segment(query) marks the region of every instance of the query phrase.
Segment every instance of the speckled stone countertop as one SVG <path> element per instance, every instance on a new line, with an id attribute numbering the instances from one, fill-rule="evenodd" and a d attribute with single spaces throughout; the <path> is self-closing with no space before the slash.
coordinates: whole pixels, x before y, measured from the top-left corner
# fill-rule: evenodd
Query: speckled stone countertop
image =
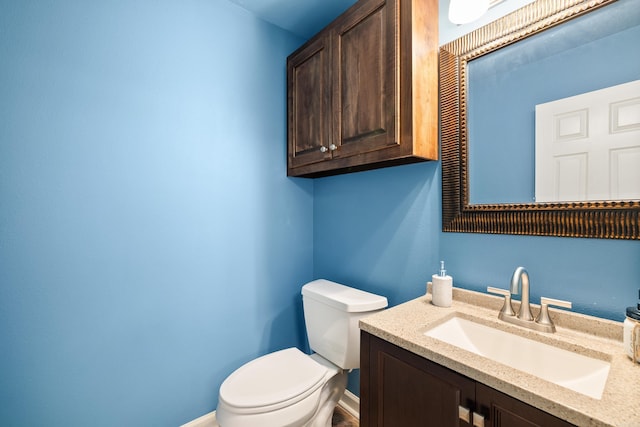
<path id="1" fill-rule="evenodd" d="M 550 308 L 550 314 L 557 328 L 556 334 L 542 333 L 509 324 L 496 318 L 505 299 L 482 293 L 454 288 L 453 301 L 451 308 L 436 307 L 432 304 L 430 294 L 377 313 L 360 321 L 360 329 L 531 405 L 581 427 L 600 426 L 617 426 L 640 427 L 640 364 L 633 363 L 624 352 L 622 342 L 623 323 Z M 611 362 L 611 367 L 602 398 L 598 400 L 560 386 L 425 335 L 425 331 L 454 316 L 459 316 L 542 342 Z M 532 310 L 536 315 L 538 306 L 532 304 Z M 518 302 L 514 301 L 513 306 L 517 313 Z"/>

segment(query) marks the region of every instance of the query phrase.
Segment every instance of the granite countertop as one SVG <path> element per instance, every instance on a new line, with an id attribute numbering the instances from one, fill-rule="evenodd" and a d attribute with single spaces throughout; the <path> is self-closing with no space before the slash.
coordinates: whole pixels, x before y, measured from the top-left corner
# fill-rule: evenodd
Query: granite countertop
<path id="1" fill-rule="evenodd" d="M 477 292 L 454 288 L 452 306 L 448 308 L 437 307 L 432 304 L 430 294 L 377 313 L 360 321 L 360 329 L 540 409 L 581 427 L 598 426 L 640 426 L 640 364 L 634 364 L 624 351 L 622 341 L 623 323 L 566 311 L 549 309 L 557 330 L 554 334 L 538 332 L 509 324 L 496 318 L 503 303 L 503 298 Z M 610 361 L 611 367 L 602 398 L 598 400 L 552 383 L 425 335 L 425 331 L 454 316 L 466 317 L 478 322 L 575 352 Z M 531 304 L 535 316 L 539 306 Z M 517 311 L 519 302 L 514 301 L 513 307 Z"/>

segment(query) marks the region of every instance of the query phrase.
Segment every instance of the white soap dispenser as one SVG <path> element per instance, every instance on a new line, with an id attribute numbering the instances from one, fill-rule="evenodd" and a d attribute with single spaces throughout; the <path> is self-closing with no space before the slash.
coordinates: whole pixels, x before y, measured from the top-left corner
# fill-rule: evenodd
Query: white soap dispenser
<path id="1" fill-rule="evenodd" d="M 444 263 L 444 261 L 440 261 L 440 269 L 439 273 L 432 276 L 432 303 L 437 306 L 442 307 L 450 307 L 452 302 L 452 277 L 446 274 Z"/>

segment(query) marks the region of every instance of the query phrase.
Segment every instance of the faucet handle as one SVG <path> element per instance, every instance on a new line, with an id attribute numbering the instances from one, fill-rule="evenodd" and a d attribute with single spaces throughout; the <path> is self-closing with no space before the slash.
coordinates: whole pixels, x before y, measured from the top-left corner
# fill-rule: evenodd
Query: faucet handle
<path id="1" fill-rule="evenodd" d="M 541 305 L 562 307 L 571 309 L 572 307 L 572 302 L 568 301 L 550 298 L 545 297 L 541 297 Z"/>
<path id="2" fill-rule="evenodd" d="M 508 290 L 487 286 L 487 292 L 504 296 L 505 298 L 503 306 L 499 314 L 499 318 L 506 316 L 514 316 L 515 312 L 512 307 L 511 300 L 511 292 Z"/>
<path id="3" fill-rule="evenodd" d="M 555 326 L 549 315 L 548 309 L 549 305 L 572 309 L 572 303 L 569 301 L 554 299 L 545 297 L 541 297 L 541 306 L 540 311 L 538 316 L 535 320 L 536 323 L 543 325 L 547 325 L 551 328 L 551 332 L 555 332 Z"/>
<path id="4" fill-rule="evenodd" d="M 511 297 L 511 293 L 510 291 L 505 289 L 497 288 L 490 286 L 487 287 L 487 292 L 490 293 L 506 296 L 504 297 Z"/>

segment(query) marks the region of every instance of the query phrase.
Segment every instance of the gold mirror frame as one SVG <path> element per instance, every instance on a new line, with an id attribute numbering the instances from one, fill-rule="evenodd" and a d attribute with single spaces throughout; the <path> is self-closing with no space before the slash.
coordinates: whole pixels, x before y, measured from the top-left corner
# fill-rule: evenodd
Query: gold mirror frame
<path id="1" fill-rule="evenodd" d="M 469 204 L 467 109 L 467 63 L 471 60 L 611 3 L 617 0 L 537 0 L 506 16 L 445 45 L 440 48 L 440 103 L 442 163 L 443 232 L 460 232 L 621 239 L 640 240 L 640 200 L 620 201 L 514 204 Z"/>

